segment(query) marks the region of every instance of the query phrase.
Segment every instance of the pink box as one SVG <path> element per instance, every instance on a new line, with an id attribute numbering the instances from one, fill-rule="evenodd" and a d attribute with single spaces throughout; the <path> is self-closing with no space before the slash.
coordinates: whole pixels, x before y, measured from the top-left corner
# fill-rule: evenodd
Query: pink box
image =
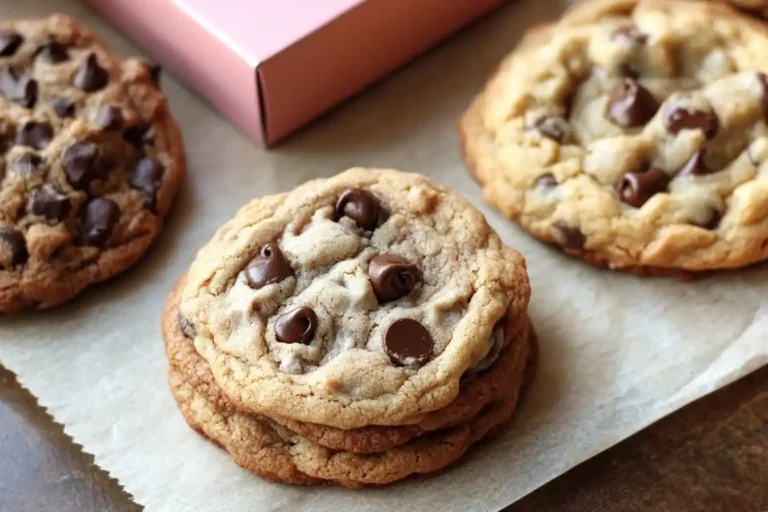
<path id="1" fill-rule="evenodd" d="M 151 56 L 194 88 L 245 132 L 266 145 L 272 145 L 341 101 L 357 92 L 477 17 L 501 4 L 504 0 L 86 0 L 95 8 L 146 49 Z"/>

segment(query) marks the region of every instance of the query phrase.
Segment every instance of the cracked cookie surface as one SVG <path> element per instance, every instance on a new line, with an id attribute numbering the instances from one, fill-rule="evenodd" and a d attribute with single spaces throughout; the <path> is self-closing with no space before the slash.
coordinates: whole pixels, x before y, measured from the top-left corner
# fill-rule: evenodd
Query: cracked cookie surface
<path id="1" fill-rule="evenodd" d="M 159 86 L 159 68 L 137 58 L 120 59 L 90 32 L 68 16 L 54 15 L 44 19 L 0 23 L 0 313 L 31 307 L 46 308 L 65 302 L 90 285 L 127 269 L 143 255 L 159 232 L 184 174 L 184 158 L 181 138 Z"/>
<path id="2" fill-rule="evenodd" d="M 525 318 L 530 292 L 523 257 L 504 245 L 475 208 L 446 188 L 420 175 L 380 169 L 352 169 L 329 179 L 312 181 L 287 194 L 261 198 L 244 207 L 197 255 L 182 293 L 181 314 L 198 352 L 209 364 L 217 383 L 241 411 L 346 429 L 375 425 L 415 425 L 431 412 L 445 407 L 458 396 L 462 375 L 485 364 L 504 337 L 499 322 L 507 314 L 519 320 Z"/>
<path id="3" fill-rule="evenodd" d="M 503 63 L 461 121 L 462 149 L 471 173 L 482 186 L 485 198 L 530 233 L 592 263 L 638 272 L 684 275 L 710 270 L 742 267 L 768 258 L 768 64 L 768 31 L 765 26 L 725 5 L 680 0 L 593 0 L 574 6 L 558 23 L 533 29 Z"/>

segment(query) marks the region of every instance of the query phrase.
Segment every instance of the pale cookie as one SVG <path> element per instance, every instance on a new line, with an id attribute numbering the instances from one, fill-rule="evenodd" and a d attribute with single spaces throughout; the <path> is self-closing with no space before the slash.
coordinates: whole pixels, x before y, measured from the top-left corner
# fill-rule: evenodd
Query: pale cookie
<path id="1" fill-rule="evenodd" d="M 237 464 L 261 477 L 272 481 L 302 485 L 328 483 L 354 488 L 369 485 L 384 485 L 417 474 L 434 473 L 457 461 L 473 444 L 497 432 L 509 419 L 516 405 L 521 387 L 529 374 L 525 371 L 535 366 L 536 340 L 532 330 L 527 341 L 508 345 L 513 351 L 515 365 L 509 369 L 512 378 L 503 394 L 468 421 L 452 427 L 426 434 L 390 450 L 366 455 L 344 451 L 332 450 L 316 444 L 267 418 L 237 412 L 217 386 L 206 362 L 200 358 L 195 368 L 175 366 L 175 359 L 170 360 L 169 384 L 185 419 L 191 427 L 230 453 Z M 205 390 L 199 390 L 200 381 L 206 382 Z"/>
<path id="2" fill-rule="evenodd" d="M 428 414 L 417 424 L 401 426 L 371 426 L 348 430 L 276 417 L 271 419 L 312 442 L 331 449 L 363 453 L 373 453 L 386 451 L 430 432 L 463 423 L 476 415 L 482 408 L 508 392 L 513 383 L 516 351 L 511 345 L 528 343 L 530 328 L 525 317 L 525 324 L 521 324 L 518 319 L 508 316 L 505 320 L 505 331 L 513 334 L 513 339 L 506 339 L 486 359 L 482 367 L 462 378 L 460 393 L 448 406 Z M 195 351 L 193 341 L 182 331 L 189 328 L 180 317 L 178 309 L 179 297 L 186 279 L 181 279 L 174 287 L 165 305 L 162 321 L 163 336 L 170 365 L 180 371 L 186 382 L 221 411 L 232 412 L 228 401 L 221 399 L 221 392 L 215 384 L 208 365 Z"/>
<path id="3" fill-rule="evenodd" d="M 120 59 L 90 32 L 64 15 L 55 15 L 41 20 L 0 23 L 0 313 L 29 307 L 48 308 L 70 299 L 91 284 L 108 278 L 133 265 L 146 251 L 159 232 L 183 177 L 185 164 L 180 133 L 170 115 L 164 94 L 159 89 L 159 68 L 138 59 Z"/>
<path id="4" fill-rule="evenodd" d="M 462 148 L 470 171 L 482 187 L 485 198 L 530 233 L 592 263 L 643 273 L 660 273 L 684 276 L 697 272 L 745 266 L 768 258 L 768 78 L 768 27 L 723 4 L 672 0 L 597 0 L 576 5 L 558 24 L 536 28 L 504 62 L 461 121 Z"/>
<path id="5" fill-rule="evenodd" d="M 241 411 L 348 429 L 372 425 L 418 424 L 426 414 L 447 406 L 458 396 L 462 375 L 481 364 L 502 338 L 502 317 L 525 318 L 530 292 L 524 260 L 515 250 L 505 247 L 478 210 L 446 188 L 422 176 L 390 170 L 353 169 L 329 179 L 309 182 L 289 193 L 254 200 L 225 225 L 201 251 L 192 266 L 182 295 L 181 312 L 195 338 L 195 348 L 210 364 L 216 381 Z"/>

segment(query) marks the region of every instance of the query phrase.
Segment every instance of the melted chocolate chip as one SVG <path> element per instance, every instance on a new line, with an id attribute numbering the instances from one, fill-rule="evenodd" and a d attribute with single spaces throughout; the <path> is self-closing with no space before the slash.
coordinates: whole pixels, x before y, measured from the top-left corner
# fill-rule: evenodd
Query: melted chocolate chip
<path id="1" fill-rule="evenodd" d="M 50 142 L 53 136 L 53 131 L 51 127 L 48 123 L 33 121 L 28 121 L 18 128 L 16 134 L 15 143 L 19 145 L 28 146 L 38 149 L 44 149 Z"/>
<path id="2" fill-rule="evenodd" d="M 59 117 L 64 118 L 73 117 L 75 113 L 75 102 L 70 99 L 58 97 L 52 97 L 50 101 L 52 107 L 56 113 Z"/>
<path id="3" fill-rule="evenodd" d="M 680 171 L 679 176 L 685 176 L 689 175 L 700 176 L 714 173 L 715 171 L 709 168 L 704 161 L 705 149 L 698 149 L 691 157 Z"/>
<path id="4" fill-rule="evenodd" d="M 80 242 L 85 245 L 103 247 L 111 235 L 120 217 L 120 210 L 117 204 L 111 200 L 97 197 L 92 199 L 86 204 L 82 218 L 80 234 Z"/>
<path id="5" fill-rule="evenodd" d="M 95 124 L 102 129 L 108 131 L 117 131 L 121 129 L 123 125 L 123 119 L 122 110 L 118 107 L 111 105 L 102 105 L 98 111 L 95 120 Z"/>
<path id="6" fill-rule="evenodd" d="M 407 296 L 421 279 L 421 275 L 417 267 L 400 256 L 392 254 L 381 254 L 371 258 L 368 271 L 373 289 L 380 303 L 395 300 Z"/>
<path id="7" fill-rule="evenodd" d="M 697 129 L 703 131 L 707 139 L 711 139 L 716 135 L 719 125 L 719 121 L 717 115 L 712 111 L 702 111 L 698 110 L 690 111 L 682 107 L 675 107 L 667 110 L 665 117 L 665 126 L 670 133 L 675 134 L 682 130 L 689 129 Z"/>
<path id="8" fill-rule="evenodd" d="M 92 92 L 97 91 L 105 87 L 109 81 L 109 73 L 99 64 L 95 53 L 90 53 L 86 59 L 82 63 L 73 80 L 73 85 L 78 88 L 87 92 Z"/>
<path id="9" fill-rule="evenodd" d="M 618 188 L 618 193 L 622 201 L 634 207 L 639 208 L 656 193 L 665 191 L 669 182 L 669 177 L 663 170 L 656 168 L 650 168 L 643 172 L 629 172 L 625 173 L 620 182 Z"/>
<path id="10" fill-rule="evenodd" d="M 139 190 L 143 193 L 146 204 L 153 209 L 156 201 L 156 194 L 164 173 L 162 166 L 156 161 L 148 157 L 145 157 L 138 160 L 134 167 L 128 184 L 133 188 Z"/>
<path id="11" fill-rule="evenodd" d="M 151 145 L 153 141 L 152 134 L 147 125 L 141 124 L 128 127 L 123 134 L 124 139 L 134 147 L 135 149 L 140 150 L 146 146 Z"/>
<path id="12" fill-rule="evenodd" d="M 628 26 L 624 27 L 620 27 L 611 34 L 611 38 L 613 41 L 622 42 L 630 45 L 636 47 L 642 46 L 646 44 L 648 40 L 648 35 L 641 32 L 635 26 Z"/>
<path id="13" fill-rule="evenodd" d="M 155 87 L 159 89 L 161 86 L 160 81 L 161 77 L 162 69 L 161 65 L 154 63 L 147 63 L 147 67 L 149 71 L 150 77 Z"/>
<path id="14" fill-rule="evenodd" d="M 761 89 L 761 100 L 763 112 L 763 116 L 768 116 L 768 78 L 765 73 L 759 72 L 758 71 L 757 76 Z"/>
<path id="15" fill-rule="evenodd" d="M 355 221 L 358 226 L 367 231 L 373 231 L 377 226 L 383 212 L 381 207 L 377 198 L 367 191 L 359 188 L 345 190 L 337 201 L 336 208 L 336 220 L 345 216 Z"/>
<path id="16" fill-rule="evenodd" d="M 20 175 L 25 176 L 34 172 L 39 168 L 42 163 L 42 158 L 38 155 L 34 153 L 25 153 L 10 162 L 9 166 L 12 171 Z"/>
<path id="17" fill-rule="evenodd" d="M 7 227 L 0 227 L 0 243 L 4 244 L 10 251 L 11 259 L 11 266 L 22 264 L 27 261 L 29 256 L 24 237 L 21 232 L 15 229 Z"/>
<path id="18" fill-rule="evenodd" d="M 39 89 L 37 81 L 19 73 L 7 66 L 0 70 L 0 94 L 26 108 L 32 108 L 36 104 L 38 97 Z"/>
<path id="19" fill-rule="evenodd" d="M 551 115 L 549 116 L 544 116 L 536 120 L 529 128 L 538 131 L 542 136 L 550 139 L 556 142 L 561 143 L 566 140 L 570 132 L 570 127 L 568 123 L 563 117 Z"/>
<path id="20" fill-rule="evenodd" d="M 69 183 L 76 189 L 85 190 L 91 181 L 103 177 L 105 171 L 102 157 L 99 148 L 96 144 L 88 142 L 76 142 L 67 148 L 64 153 L 62 159 L 62 167 Z"/>
<path id="21" fill-rule="evenodd" d="M 313 309 L 307 306 L 302 306 L 285 313 L 279 316 L 275 322 L 275 331 L 278 341 L 285 343 L 296 343 L 309 344 L 314 336 L 318 323 L 318 319 L 316 314 Z"/>
<path id="22" fill-rule="evenodd" d="M 583 249 L 586 243 L 586 237 L 579 228 L 563 221 L 558 221 L 553 224 L 555 241 L 565 249 L 574 250 L 579 250 Z"/>
<path id="23" fill-rule="evenodd" d="M 559 184 L 555 177 L 550 172 L 539 177 L 536 181 L 536 187 L 543 189 L 550 189 L 554 188 L 559 185 Z"/>
<path id="24" fill-rule="evenodd" d="M 650 92 L 636 80 L 632 78 L 624 78 L 614 89 L 610 97 L 608 105 L 608 117 L 614 123 L 625 128 L 643 125 L 652 119 L 659 107 L 658 103 Z"/>
<path id="25" fill-rule="evenodd" d="M 71 204 L 68 196 L 54 191 L 39 190 L 33 195 L 31 206 L 34 214 L 44 217 L 49 221 L 60 222 L 67 218 L 71 210 Z"/>
<path id="26" fill-rule="evenodd" d="M 420 364 L 426 362 L 432 353 L 433 341 L 429 332 L 420 322 L 407 318 L 401 318 L 392 323 L 388 328 L 384 336 L 385 349 L 391 360 L 396 364 L 403 365 L 413 362 Z"/>
<path id="27" fill-rule="evenodd" d="M 55 64 L 67 61 L 69 60 L 69 54 L 66 46 L 56 41 L 49 41 L 37 47 L 36 56 L 41 59 L 50 64 Z"/>
<path id="28" fill-rule="evenodd" d="M 293 275 L 294 273 L 290 265 L 284 256 L 278 244 L 274 243 L 270 243 L 263 246 L 259 255 L 254 258 L 248 265 L 245 272 L 247 280 L 251 288 L 255 289 L 259 289 L 269 284 L 277 283 Z"/>
<path id="29" fill-rule="evenodd" d="M 25 39 L 17 32 L 8 30 L 0 30 L 0 57 L 8 57 L 14 55 Z"/>

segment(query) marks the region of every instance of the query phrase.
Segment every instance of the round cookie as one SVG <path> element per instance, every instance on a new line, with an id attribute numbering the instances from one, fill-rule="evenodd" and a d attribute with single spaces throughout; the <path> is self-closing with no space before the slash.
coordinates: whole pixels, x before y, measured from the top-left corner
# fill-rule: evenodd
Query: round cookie
<path id="1" fill-rule="evenodd" d="M 138 59 L 121 59 L 86 29 L 67 16 L 57 15 L 38 20 L 0 23 L 0 313 L 31 307 L 46 308 L 65 302 L 91 284 L 109 278 L 136 263 L 157 236 L 186 170 L 180 133 L 169 112 L 166 100 L 159 88 L 159 68 Z"/>
<path id="2" fill-rule="evenodd" d="M 473 176 L 481 184 L 485 199 L 530 233 L 592 263 L 643 274 L 666 274 L 684 278 L 699 272 L 742 267 L 768 258 L 768 63 L 768 27 L 724 4 L 669 0 L 595 0 L 576 5 L 558 24 L 536 28 L 502 64 L 460 122 L 463 154 Z"/>
<path id="3" fill-rule="evenodd" d="M 527 321 L 524 325 L 510 315 L 505 318 L 505 331 L 513 334 L 512 339 L 505 339 L 503 344 L 486 359 L 481 367 L 465 376 L 462 380 L 459 394 L 448 406 L 428 414 L 418 424 L 399 426 L 371 426 L 348 430 L 276 417 L 269 418 L 314 443 L 330 449 L 362 453 L 374 453 L 386 451 L 430 432 L 463 423 L 478 414 L 482 408 L 506 394 L 514 383 L 517 352 L 513 345 L 528 344 L 531 329 Z M 224 399 L 214 381 L 208 365 L 196 351 L 192 339 L 183 331 L 189 329 L 180 316 L 178 309 L 180 293 L 187 279 L 183 278 L 178 281 L 169 296 L 163 311 L 162 332 L 170 365 L 178 370 L 186 382 L 218 409 L 227 412 L 232 412 L 230 403 Z"/>
<path id="4" fill-rule="evenodd" d="M 241 411 L 347 429 L 373 425 L 417 424 L 426 414 L 444 407 L 457 397 L 462 376 L 485 359 L 500 337 L 497 323 L 507 314 L 523 320 L 530 294 L 524 260 L 515 250 L 504 246 L 480 213 L 465 200 L 421 175 L 375 169 L 352 169 L 329 179 L 312 181 L 287 194 L 257 199 L 242 209 L 197 255 L 182 293 L 181 314 L 195 335 L 195 350 L 209 363 L 217 383 Z"/>

